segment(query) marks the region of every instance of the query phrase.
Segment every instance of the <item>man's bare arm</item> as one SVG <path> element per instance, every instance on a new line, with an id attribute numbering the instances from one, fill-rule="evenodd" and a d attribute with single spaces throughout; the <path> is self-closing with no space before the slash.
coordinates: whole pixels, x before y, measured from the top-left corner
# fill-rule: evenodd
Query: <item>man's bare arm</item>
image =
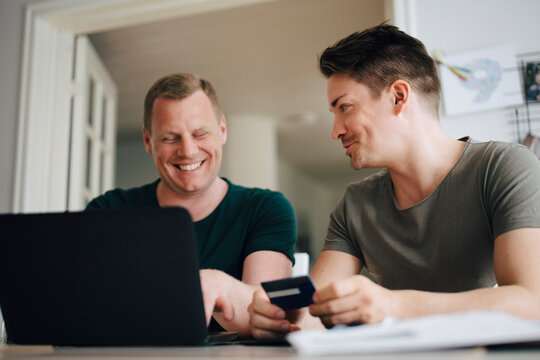
<path id="1" fill-rule="evenodd" d="M 292 275 L 292 263 L 284 254 L 272 251 L 258 251 L 249 255 L 244 261 L 243 278 L 239 281 L 221 271 L 213 270 L 201 270 L 201 280 L 205 302 L 206 315 L 212 314 L 219 324 L 228 331 L 238 332 L 243 336 L 250 336 L 249 321 L 249 316 L 247 308 L 251 301 L 255 290 L 259 288 L 259 282 L 288 277 Z M 209 309 L 214 309 L 213 314 Z"/>
<path id="2" fill-rule="evenodd" d="M 314 297 L 316 304 L 310 307 L 311 314 L 320 317 L 326 326 L 359 321 L 366 323 L 378 322 L 388 315 L 397 318 L 407 318 L 438 313 L 444 313 L 471 310 L 494 310 L 503 311 L 526 318 L 540 319 L 540 263 L 537 259 L 540 255 L 540 228 L 527 228 L 510 231 L 501 235 L 495 240 L 494 263 L 498 287 L 479 289 L 456 293 L 438 293 L 410 290 L 390 291 L 361 276 L 356 276 L 336 282 L 317 291 Z"/>

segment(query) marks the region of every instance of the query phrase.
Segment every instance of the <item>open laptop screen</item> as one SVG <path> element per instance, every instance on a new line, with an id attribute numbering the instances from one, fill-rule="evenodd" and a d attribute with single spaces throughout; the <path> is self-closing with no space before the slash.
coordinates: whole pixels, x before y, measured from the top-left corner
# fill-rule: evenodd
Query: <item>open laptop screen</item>
<path id="1" fill-rule="evenodd" d="M 22 344 L 50 344 L 54 345 L 107 346 L 183 345 L 204 343 L 207 333 L 198 269 L 198 260 L 192 222 L 188 212 L 180 208 L 151 208 L 68 213 L 30 214 L 12 214 L 0 215 L 1 238 L 0 243 L 0 304 L 6 324 L 8 342 Z"/>

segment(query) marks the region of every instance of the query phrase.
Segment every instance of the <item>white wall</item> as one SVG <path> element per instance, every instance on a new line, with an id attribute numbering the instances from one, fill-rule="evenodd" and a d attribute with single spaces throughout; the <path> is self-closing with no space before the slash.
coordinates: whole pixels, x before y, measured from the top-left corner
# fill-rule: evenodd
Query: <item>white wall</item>
<path id="1" fill-rule="evenodd" d="M 412 17 L 414 22 L 411 35 L 418 37 L 426 46 L 430 52 L 435 49 L 444 51 L 447 55 L 506 44 L 513 44 L 518 54 L 533 52 L 540 52 L 538 17 L 540 13 L 540 0 L 516 0 L 512 1 L 500 0 L 411 0 Z M 513 122 L 514 111 L 508 108 L 499 110 L 455 116 L 445 116 L 442 112 L 441 123 L 444 130 L 451 136 L 456 138 L 469 135 L 478 140 L 497 140 L 517 142 L 516 126 Z M 534 131 L 540 132 L 540 122 L 532 123 Z M 521 137 L 526 130 L 523 123 Z"/>
<path id="2" fill-rule="evenodd" d="M 312 266 L 317 258 L 322 248 L 329 220 L 329 215 L 337 203 L 341 195 L 336 195 L 333 189 L 317 181 L 312 177 L 306 174 L 299 169 L 289 164 L 284 161 L 280 160 L 278 167 L 279 189 L 291 202 L 300 221 L 306 220 L 306 224 L 309 230 L 309 234 L 311 238 L 311 257 L 310 261 Z"/>
<path id="3" fill-rule="evenodd" d="M 127 141 L 119 141 L 117 145 L 116 176 L 116 182 L 115 187 L 126 188 L 137 187 L 154 181 L 159 177 L 158 173 L 151 157 L 145 150 L 141 134 L 141 138 Z"/>

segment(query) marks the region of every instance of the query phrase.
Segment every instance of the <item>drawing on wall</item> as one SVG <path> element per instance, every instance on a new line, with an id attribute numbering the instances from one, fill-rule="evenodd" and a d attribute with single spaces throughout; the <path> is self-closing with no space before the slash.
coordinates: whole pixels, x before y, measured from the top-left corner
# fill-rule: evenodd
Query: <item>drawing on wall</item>
<path id="1" fill-rule="evenodd" d="M 446 115 L 453 115 L 488 110 L 515 105 L 522 104 L 523 100 L 521 88 L 519 67 L 517 66 L 516 55 L 512 45 L 505 45 L 492 48 L 464 53 L 443 57 L 438 53 L 434 54 L 435 60 L 439 65 L 445 110 Z"/>
<path id="2" fill-rule="evenodd" d="M 527 101 L 540 101 L 540 62 L 528 62 L 525 66 L 525 70 L 524 74 L 525 76 L 524 81 L 525 89 L 525 97 Z"/>

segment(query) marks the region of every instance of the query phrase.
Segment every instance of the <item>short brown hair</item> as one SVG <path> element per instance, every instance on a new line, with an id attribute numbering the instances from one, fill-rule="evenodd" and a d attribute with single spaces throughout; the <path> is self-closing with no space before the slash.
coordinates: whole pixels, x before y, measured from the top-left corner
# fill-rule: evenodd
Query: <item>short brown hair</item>
<path id="1" fill-rule="evenodd" d="M 186 73 L 174 73 L 163 77 L 156 81 L 147 92 L 144 103 L 144 127 L 150 134 L 151 130 L 153 104 L 156 98 L 161 97 L 172 99 L 181 100 L 186 98 L 201 89 L 209 98 L 214 108 L 217 117 L 219 118 L 222 112 L 214 89 L 210 82 L 194 74 Z"/>
<path id="2" fill-rule="evenodd" d="M 327 77 L 337 74 L 344 74 L 369 87 L 373 97 L 378 98 L 384 89 L 398 79 L 402 79 L 411 83 L 412 87 L 421 94 L 430 108 L 437 114 L 439 105 L 441 88 L 440 82 L 434 61 L 429 55 L 421 41 L 401 31 L 397 27 L 384 23 L 360 32 L 356 32 L 343 39 L 326 49 L 319 58 L 320 71 Z"/>

